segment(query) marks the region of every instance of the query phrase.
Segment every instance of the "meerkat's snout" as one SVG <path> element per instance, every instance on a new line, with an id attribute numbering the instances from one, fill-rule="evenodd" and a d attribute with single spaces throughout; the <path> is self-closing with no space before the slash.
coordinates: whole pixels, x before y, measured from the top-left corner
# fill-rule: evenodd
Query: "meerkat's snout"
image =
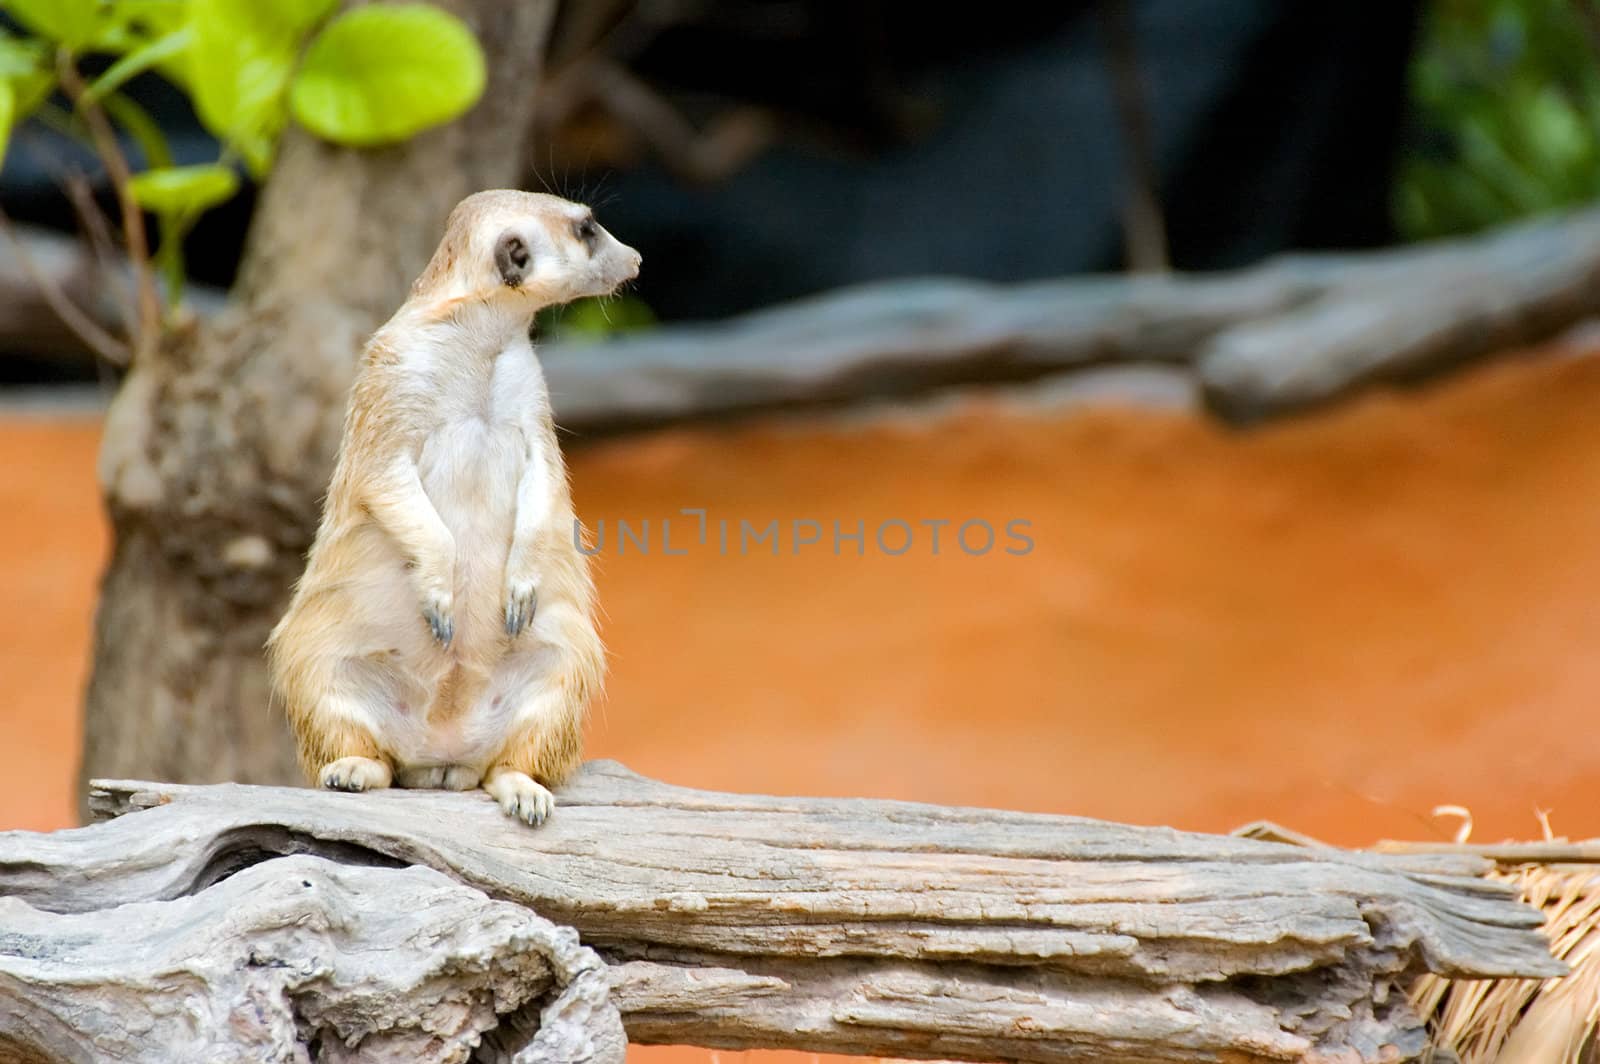
<path id="1" fill-rule="evenodd" d="M 618 241 L 602 228 L 598 234 L 603 240 L 593 256 L 601 268 L 603 291 L 585 293 L 591 295 L 605 295 L 637 277 L 642 261 L 642 256 L 637 250 Z"/>
<path id="2" fill-rule="evenodd" d="M 637 278 L 642 262 L 642 256 L 637 250 L 625 245 L 620 245 L 627 255 L 627 261 L 625 266 L 626 274 L 620 283 L 624 283 Z"/>

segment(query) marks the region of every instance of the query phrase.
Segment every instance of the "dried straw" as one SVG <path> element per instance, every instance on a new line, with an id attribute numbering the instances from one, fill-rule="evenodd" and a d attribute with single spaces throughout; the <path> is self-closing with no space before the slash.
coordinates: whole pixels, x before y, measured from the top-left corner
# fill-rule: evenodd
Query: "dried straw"
<path id="1" fill-rule="evenodd" d="M 1420 1015 L 1428 1019 L 1437 1062 L 1449 1061 L 1453 1052 L 1463 1064 L 1593 1064 L 1597 1059 L 1596 1027 L 1600 1017 L 1600 866 L 1581 864 L 1526 864 L 1493 872 L 1490 877 L 1515 884 L 1524 900 L 1544 910 L 1553 953 L 1571 966 L 1570 975 L 1557 979 L 1464 980 L 1425 975 L 1414 985 L 1410 999 Z"/>
<path id="2" fill-rule="evenodd" d="M 1460 819 L 1453 843 L 1379 842 L 1378 851 L 1470 853 L 1497 862 L 1488 878 L 1513 884 L 1524 901 L 1542 910 L 1553 955 L 1567 962 L 1570 974 L 1556 979 L 1453 979 L 1428 973 L 1417 980 L 1409 994 L 1412 1005 L 1429 1026 L 1431 1046 L 1425 1064 L 1600 1064 L 1600 853 L 1600 839 L 1572 843 L 1553 835 L 1547 816 L 1540 811 L 1541 842 L 1471 845 L 1472 817 L 1469 809 L 1440 805 L 1433 814 Z M 1327 845 L 1268 821 L 1257 821 L 1235 830 L 1237 835 L 1304 846 Z"/>

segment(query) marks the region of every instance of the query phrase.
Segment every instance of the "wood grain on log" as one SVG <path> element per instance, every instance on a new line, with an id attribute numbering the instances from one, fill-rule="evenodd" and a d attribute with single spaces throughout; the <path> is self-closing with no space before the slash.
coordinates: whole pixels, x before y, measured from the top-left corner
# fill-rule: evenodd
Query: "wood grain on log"
<path id="1" fill-rule="evenodd" d="M 387 872 L 422 864 L 485 896 L 572 926 L 610 965 L 611 992 L 631 1039 L 735 1048 L 769 1046 L 918 1057 L 1051 1062 L 1405 1060 L 1423 1051 L 1424 1034 L 1400 990 L 1421 969 L 1469 977 L 1558 975 L 1538 932 L 1539 916 L 1502 885 L 1478 878 L 1488 862 L 1458 855 L 1383 855 L 1297 847 L 1070 818 L 877 801 L 721 795 L 664 785 L 594 762 L 563 793 L 556 817 L 537 832 L 506 819 L 485 795 L 395 791 L 357 796 L 280 788 L 97 782 L 91 806 L 113 821 L 55 835 L 0 835 L 0 892 L 31 911 L 89 917 L 125 905 L 191 904 L 252 870 L 263 891 L 290 874 L 280 854 Z M 0 974 L 16 960 L 0 949 Z"/>

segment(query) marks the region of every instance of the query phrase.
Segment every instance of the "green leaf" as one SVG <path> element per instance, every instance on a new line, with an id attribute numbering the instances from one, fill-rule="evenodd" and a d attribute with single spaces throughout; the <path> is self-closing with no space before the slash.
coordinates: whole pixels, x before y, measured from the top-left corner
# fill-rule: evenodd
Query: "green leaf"
<path id="1" fill-rule="evenodd" d="M 39 70 L 29 74 L 11 79 L 10 85 L 15 95 L 15 121 L 19 121 L 31 115 L 50 95 L 56 87 L 56 79 L 54 74 L 48 71 Z"/>
<path id="2" fill-rule="evenodd" d="M 421 4 L 367 6 L 345 13 L 329 24 L 311 43 L 291 89 L 291 108 L 296 120 L 321 137 L 345 145 L 363 147 L 397 142 L 460 116 L 482 95 L 486 78 L 484 56 L 471 30 L 459 19 L 439 9 Z"/>
<path id="3" fill-rule="evenodd" d="M 16 104 L 15 95 L 9 82 L 0 81 L 0 166 L 3 166 L 5 156 L 16 115 Z"/>
<path id="4" fill-rule="evenodd" d="M 110 14 L 109 5 L 102 0 L 5 0 L 5 8 L 23 26 L 41 36 L 64 45 L 73 50 L 81 50 L 96 40 L 107 27 Z"/>
<path id="5" fill-rule="evenodd" d="M 112 0 L 117 19 L 126 24 L 134 24 L 142 28 L 148 37 L 161 37 L 180 28 L 186 22 L 189 0 Z"/>
<path id="6" fill-rule="evenodd" d="M 84 97 L 92 101 L 118 89 L 130 79 L 181 54 L 190 46 L 194 38 L 193 27 L 185 26 L 173 32 L 144 44 L 120 58 L 88 86 Z"/>
<path id="7" fill-rule="evenodd" d="M 163 216 L 197 214 L 228 200 L 239 190 L 239 178 L 232 169 L 217 163 L 148 170 L 132 177 L 130 187 L 135 199 L 141 207 Z"/>
<path id="8" fill-rule="evenodd" d="M 189 85 L 199 118 L 210 131 L 241 152 L 258 177 L 270 162 L 273 143 L 287 118 L 285 96 L 302 37 L 334 8 L 335 0 L 190 0 L 190 24 L 193 34 L 189 55 Z"/>
<path id="9" fill-rule="evenodd" d="M 18 123 L 46 99 L 55 86 L 55 77 L 46 64 L 48 49 L 44 42 L 34 39 L 22 39 L 0 32 L 0 80 L 8 82 L 12 93 L 12 125 Z"/>
<path id="10" fill-rule="evenodd" d="M 31 74 L 43 69 L 46 56 L 46 48 L 42 41 L 14 37 L 0 30 L 0 78 L 9 79 Z"/>

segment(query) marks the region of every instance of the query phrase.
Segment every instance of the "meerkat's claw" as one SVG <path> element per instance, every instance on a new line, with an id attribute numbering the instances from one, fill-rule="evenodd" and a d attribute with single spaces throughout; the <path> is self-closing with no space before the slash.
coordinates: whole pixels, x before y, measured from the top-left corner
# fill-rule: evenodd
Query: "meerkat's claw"
<path id="1" fill-rule="evenodd" d="M 542 825 L 553 811 L 555 803 L 553 793 L 524 773 L 516 772 L 502 772 L 484 784 L 485 788 L 497 801 L 505 813 L 535 827 Z"/>
<path id="2" fill-rule="evenodd" d="M 440 645 L 447 647 L 451 644 L 454 632 L 449 599 L 434 598 L 425 602 L 422 612 L 433 636 Z"/>
<path id="3" fill-rule="evenodd" d="M 537 608 L 537 589 L 531 582 L 521 581 L 514 581 L 508 584 L 505 613 L 505 629 L 508 635 L 514 637 L 531 624 Z"/>
<path id="4" fill-rule="evenodd" d="M 324 766 L 319 776 L 320 785 L 325 789 L 355 792 L 383 789 L 391 786 L 392 774 L 388 765 L 378 760 L 356 756 L 351 756 L 339 759 Z"/>

